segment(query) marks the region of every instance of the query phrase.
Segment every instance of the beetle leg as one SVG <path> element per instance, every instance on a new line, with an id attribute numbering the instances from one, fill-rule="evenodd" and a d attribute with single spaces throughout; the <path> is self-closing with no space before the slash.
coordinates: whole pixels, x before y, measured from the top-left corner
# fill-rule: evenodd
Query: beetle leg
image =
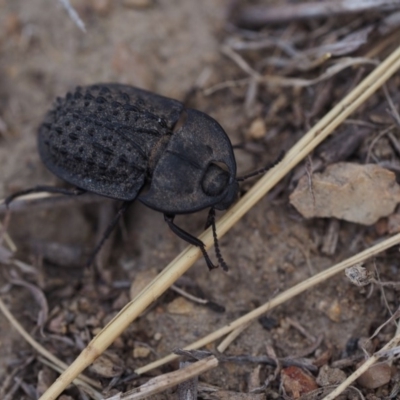
<path id="1" fill-rule="evenodd" d="M 90 255 L 86 263 L 86 267 L 89 267 L 93 262 L 95 258 L 110 235 L 114 229 L 118 222 L 121 217 L 131 203 L 131 201 L 125 201 L 118 210 L 116 214 L 106 229 L 100 241 Z"/>
<path id="2" fill-rule="evenodd" d="M 49 186 L 37 186 L 32 188 L 24 190 L 19 191 L 5 198 L 4 203 L 8 209 L 11 202 L 17 198 L 27 194 L 44 192 L 53 193 L 57 193 L 67 195 L 74 195 L 72 196 L 80 195 L 86 193 L 86 190 L 80 189 L 81 188 L 68 189 Z"/>
<path id="3" fill-rule="evenodd" d="M 169 227 L 176 235 L 190 244 L 199 247 L 201 251 L 209 269 L 213 269 L 217 268 L 212 262 L 208 255 L 203 242 L 197 238 L 176 225 L 173 221 L 174 221 L 175 215 L 171 214 L 164 214 L 164 218 L 167 223 Z"/>
<path id="4" fill-rule="evenodd" d="M 215 209 L 216 208 L 212 207 L 209 212 L 207 220 L 207 224 L 206 229 L 207 228 L 211 226 L 214 240 L 214 245 L 215 251 L 218 261 L 220 265 L 223 269 L 224 271 L 228 271 L 229 270 L 228 266 L 223 258 L 220 250 L 218 238 L 216 230 L 215 219 Z"/>

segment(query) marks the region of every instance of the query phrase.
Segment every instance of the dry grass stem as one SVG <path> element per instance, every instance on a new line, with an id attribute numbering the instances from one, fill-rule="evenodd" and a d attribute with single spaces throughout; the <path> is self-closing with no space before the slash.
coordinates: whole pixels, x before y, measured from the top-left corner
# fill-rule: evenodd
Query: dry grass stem
<path id="1" fill-rule="evenodd" d="M 17 251 L 17 247 L 8 233 L 3 231 L 3 224 L 0 223 L 0 243 L 3 235 L 3 237 L 5 242 L 11 251 L 14 253 Z"/>
<path id="2" fill-rule="evenodd" d="M 223 353 L 236 338 L 245 330 L 250 326 L 251 322 L 250 322 L 243 324 L 234 330 L 228 335 L 226 337 L 218 346 L 217 348 L 218 352 Z"/>
<path id="3" fill-rule="evenodd" d="M 287 154 L 280 164 L 268 172 L 250 189 L 248 193 L 224 214 L 217 224 L 218 235 L 221 237 L 248 211 L 297 164 L 302 160 L 360 105 L 385 83 L 400 67 L 400 46 L 370 74 L 350 93 L 309 131 Z M 68 368 L 42 396 L 40 400 L 54 400 L 69 384 L 76 377 L 110 346 L 117 337 L 154 301 L 172 285 L 178 278 L 184 274 L 201 255 L 200 251 L 197 247 L 189 246 L 179 255 L 145 288 L 131 302 L 126 305 L 88 345 Z M 199 236 L 208 249 L 213 243 L 213 236 L 210 228 Z M 400 238 L 400 234 L 384 242 L 392 247 Z M 303 285 L 308 285 L 309 279 L 295 287 L 300 292 L 305 290 Z M 323 280 L 327 279 L 324 275 L 318 274 L 315 278 Z M 370 256 L 370 249 L 359 254 Z M 239 326 L 230 326 L 226 333 Z M 336 273 L 336 269 L 330 269 L 331 276 Z M 274 300 L 282 299 L 281 295 Z M 360 262 L 356 259 L 353 263 Z M 376 249 L 375 245 L 372 249 Z"/>
<path id="4" fill-rule="evenodd" d="M 137 400 L 147 398 L 147 397 L 164 391 L 169 388 L 176 386 L 181 383 L 193 378 L 207 371 L 217 367 L 219 363 L 217 359 L 213 356 L 209 356 L 182 369 L 153 378 L 141 386 L 132 390 L 132 391 L 121 394 L 121 393 L 106 399 L 107 400 Z"/>

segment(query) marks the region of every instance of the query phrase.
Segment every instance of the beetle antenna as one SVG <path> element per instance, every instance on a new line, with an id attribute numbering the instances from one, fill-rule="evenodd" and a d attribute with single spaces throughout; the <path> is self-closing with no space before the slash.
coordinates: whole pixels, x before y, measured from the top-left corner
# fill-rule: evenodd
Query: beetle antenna
<path id="1" fill-rule="evenodd" d="M 278 157 L 273 163 L 267 164 L 268 165 L 260 169 L 246 175 L 239 177 L 236 178 L 236 181 L 243 181 L 247 179 L 264 173 L 274 167 L 280 162 L 281 162 L 285 154 L 284 150 L 283 152 L 282 150 Z"/>
<path id="2" fill-rule="evenodd" d="M 207 220 L 208 228 L 211 224 L 214 241 L 214 246 L 216 255 L 220 266 L 221 266 L 224 271 L 228 271 L 230 269 L 229 268 L 222 256 L 219 245 L 219 243 L 216 230 L 215 219 L 215 209 L 216 208 L 212 207 L 209 212 L 209 214 Z"/>

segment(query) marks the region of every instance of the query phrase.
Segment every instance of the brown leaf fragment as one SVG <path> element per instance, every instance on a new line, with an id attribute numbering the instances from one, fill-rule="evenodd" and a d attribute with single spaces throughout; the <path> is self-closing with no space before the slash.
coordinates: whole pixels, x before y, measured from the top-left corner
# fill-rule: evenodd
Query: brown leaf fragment
<path id="1" fill-rule="evenodd" d="M 302 177 L 294 191 L 290 196 L 290 202 L 305 218 L 324 217 L 332 217 L 366 225 L 374 224 L 380 218 L 391 214 L 400 200 L 400 187 L 396 182 L 394 173 L 374 164 L 363 165 L 342 162 L 328 166 L 323 173 L 314 173 L 311 178 L 311 186 L 308 176 Z"/>
<path id="2" fill-rule="evenodd" d="M 368 389 L 375 389 L 380 387 L 386 384 L 390 381 L 391 377 L 392 370 L 390 365 L 385 362 L 381 362 L 373 365 L 364 373 L 357 379 L 357 383 L 364 387 Z"/>
<path id="3" fill-rule="evenodd" d="M 282 383 L 287 393 L 296 399 L 300 398 L 302 395 L 310 392 L 317 389 L 318 387 L 313 377 L 300 368 L 295 366 L 291 366 L 286 368 L 281 371 L 281 375 Z"/>

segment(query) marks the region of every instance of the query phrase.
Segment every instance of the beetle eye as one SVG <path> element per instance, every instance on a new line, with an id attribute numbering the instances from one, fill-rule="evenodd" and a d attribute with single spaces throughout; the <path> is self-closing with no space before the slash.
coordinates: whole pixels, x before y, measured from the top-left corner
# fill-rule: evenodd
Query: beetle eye
<path id="1" fill-rule="evenodd" d="M 211 163 L 208 167 L 204 175 L 202 182 L 202 188 L 205 194 L 209 196 L 217 196 L 221 194 L 225 190 L 228 185 L 229 179 L 229 173 L 225 164 L 220 165 L 220 163 Z"/>

